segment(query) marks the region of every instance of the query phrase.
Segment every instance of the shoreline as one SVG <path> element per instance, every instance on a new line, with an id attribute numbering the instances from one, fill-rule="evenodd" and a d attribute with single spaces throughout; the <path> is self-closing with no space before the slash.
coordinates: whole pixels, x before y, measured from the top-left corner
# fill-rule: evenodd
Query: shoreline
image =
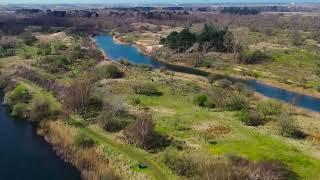
<path id="1" fill-rule="evenodd" d="M 54 121 L 50 120 L 41 122 L 35 130 L 37 135 L 41 137 L 44 141 L 50 145 L 52 150 L 60 159 L 66 163 L 68 163 L 79 171 L 80 178 L 84 180 L 99 179 L 105 175 L 109 174 L 113 176 L 119 176 L 114 169 L 109 163 L 109 159 L 104 156 L 101 149 L 99 147 L 85 148 L 80 148 L 72 143 L 73 139 L 76 135 L 74 131 L 73 127 L 69 126 L 58 120 Z M 65 136 L 64 133 L 68 133 L 68 137 Z"/>
<path id="2" fill-rule="evenodd" d="M 229 74 L 229 76 L 242 79 L 244 80 L 248 79 L 255 80 L 261 83 L 271 86 L 289 91 L 303 95 L 312 97 L 316 98 L 320 98 L 320 93 L 310 91 L 310 90 L 299 87 L 293 87 L 289 85 L 270 79 L 265 79 L 255 78 L 248 76 L 243 76 L 235 74 Z M 153 53 L 148 53 L 144 51 L 145 47 L 142 48 L 143 45 L 139 44 L 136 44 L 136 42 L 134 42 L 131 44 L 124 42 L 122 42 L 120 38 L 114 36 L 114 39 L 116 43 L 131 45 L 135 47 L 143 54 L 150 57 L 152 56 L 149 56 Z M 191 66 L 181 63 L 175 63 L 173 64 L 162 61 L 158 59 L 155 59 L 158 61 L 162 63 L 173 65 L 182 66 L 189 68 L 197 69 L 209 73 L 217 73 L 215 72 L 205 70 L 207 69 L 199 68 L 195 68 Z M 219 74 L 223 74 L 226 72 L 219 72 Z"/>
<path id="3" fill-rule="evenodd" d="M 237 75 L 232 73 L 227 75 L 231 78 L 232 78 L 240 80 L 252 80 L 257 81 L 257 83 L 263 84 L 274 87 L 275 88 L 281 89 L 304 96 L 308 96 L 314 98 L 319 98 L 320 100 L 320 94 L 313 93 L 307 92 L 301 90 L 297 90 L 296 88 L 286 86 L 283 84 L 271 82 L 267 80 L 254 78 L 253 77 Z M 161 61 L 160 62 L 157 58 L 153 58 L 157 61 L 161 63 L 166 67 L 167 66 L 171 66 L 173 67 L 171 71 L 176 72 L 190 74 L 205 77 L 211 73 L 225 75 L 225 72 L 221 71 L 216 71 L 216 72 L 205 70 L 207 69 L 200 68 L 196 68 L 183 64 L 172 64 Z M 150 55 L 149 54 L 144 52 L 143 49 L 141 49 L 139 45 L 135 44 L 136 43 L 130 44 L 125 42 L 121 42 L 120 38 L 114 37 L 113 35 L 113 38 L 117 44 L 118 43 L 130 45 L 136 48 L 143 54 L 150 57 Z M 185 68 L 186 70 L 187 71 L 182 71 L 174 70 L 174 68 Z M 310 109 L 303 108 L 303 110 L 304 109 L 311 112 L 317 112 Z M 274 98 L 268 97 L 269 99 L 273 99 Z M 289 104 L 291 104 L 288 102 L 283 102 Z M 302 107 L 297 106 L 298 108 L 302 108 Z M 259 93 L 263 96 L 265 96 L 263 94 Z M 279 99 L 275 99 L 280 101 L 282 101 Z M 254 92 L 257 93 L 259 92 Z"/>
<path id="4" fill-rule="evenodd" d="M 97 46 L 97 43 L 94 37 L 93 36 L 89 36 L 89 39 L 94 43 L 94 47 L 98 49 L 102 52 L 104 60 L 103 58 L 103 61 L 111 61 L 111 60 L 107 55 L 101 48 Z"/>

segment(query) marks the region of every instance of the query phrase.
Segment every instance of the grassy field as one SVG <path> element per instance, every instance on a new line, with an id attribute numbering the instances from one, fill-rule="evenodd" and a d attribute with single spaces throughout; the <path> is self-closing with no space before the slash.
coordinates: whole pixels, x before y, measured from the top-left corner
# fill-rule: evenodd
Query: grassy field
<path id="1" fill-rule="evenodd" d="M 181 179 L 185 177 L 179 177 L 175 171 L 166 164 L 163 155 L 169 152 L 183 153 L 188 156 L 193 154 L 206 155 L 210 157 L 226 157 L 234 155 L 249 159 L 254 163 L 269 160 L 278 160 L 285 164 L 298 175 L 298 179 L 315 180 L 320 178 L 320 143 L 320 139 L 314 138 L 297 139 L 280 136 L 277 119 L 270 120 L 264 125 L 254 127 L 246 126 L 240 119 L 242 111 L 219 108 L 211 109 L 194 105 L 194 96 L 204 93 L 210 93 L 214 88 L 205 78 L 165 71 L 161 72 L 144 70 L 136 67 L 125 67 L 118 64 L 114 65 L 124 73 L 124 77 L 119 79 L 97 78 L 93 80 L 93 94 L 106 102 L 114 98 L 120 99 L 119 103 L 133 116 L 144 113 L 150 113 L 155 124 L 155 132 L 161 136 L 170 138 L 172 144 L 154 151 L 142 149 L 124 140 L 124 130 L 114 133 L 105 131 L 94 122 L 96 117 L 87 118 L 78 114 L 74 114 L 64 123 L 75 127 L 77 132 L 85 135 L 97 143 L 97 148 L 102 148 L 104 153 L 108 160 L 122 170 L 121 163 L 124 167 L 124 171 L 138 173 L 153 179 Z M 80 77 L 89 79 L 103 63 L 98 64 L 89 60 L 76 61 L 66 65 L 64 70 L 53 73 L 48 72 L 47 66 L 40 66 L 31 60 L 25 60 L 15 57 L 0 60 L 4 72 L 17 70 L 17 65 L 25 66 L 37 72 L 40 77 L 50 77 L 56 83 L 60 83 L 64 85 L 70 85 Z M 290 77 L 290 72 L 284 72 L 288 77 L 276 74 L 284 67 L 289 66 L 295 69 L 301 66 L 305 70 L 312 70 L 318 55 L 297 51 L 295 55 L 293 51 L 285 56 L 281 52 L 274 60 L 274 64 L 267 64 L 264 69 L 261 64 L 250 66 L 250 70 L 254 69 L 264 72 L 274 70 L 271 74 L 275 77 L 280 76 L 286 78 Z M 302 131 L 311 137 L 319 137 L 320 131 L 319 124 L 319 116 L 306 111 L 300 112 L 291 107 L 286 105 L 288 111 L 292 117 L 297 118 Z M 61 110 L 63 100 L 58 100 L 57 93 L 48 92 L 40 83 L 33 82 L 24 77 L 15 77 L 15 81 L 19 82 L 31 92 L 33 96 L 44 95 L 52 106 Z M 138 84 L 152 84 L 160 93 L 149 95 L 136 94 L 133 87 Z M 255 108 L 261 97 L 254 95 L 248 99 L 250 108 Z M 296 60 L 300 53 L 305 58 L 303 62 Z M 147 165 L 146 169 L 136 168 L 139 163 Z M 140 100 L 138 104 L 132 104 L 132 99 Z M 274 65 L 279 68 L 275 70 Z M 182 145 L 181 149 L 176 147 Z M 290 63 L 286 60 L 290 58 Z"/>
<path id="2" fill-rule="evenodd" d="M 209 152 L 215 155 L 224 155 L 233 154 L 243 156 L 255 161 L 264 160 L 279 160 L 283 162 L 293 169 L 302 179 L 319 179 L 320 162 L 319 157 L 310 156 L 309 151 L 300 150 L 299 146 L 295 146 L 287 141 L 289 140 L 278 135 L 276 131 L 270 132 L 262 130 L 257 131 L 255 128 L 251 128 L 243 125 L 238 118 L 238 113 L 229 111 L 215 111 L 197 107 L 192 104 L 192 98 L 198 89 L 189 82 L 178 81 L 172 82 L 172 85 L 164 86 L 161 82 L 168 77 L 156 75 L 152 77 L 146 75 L 134 73 L 125 79 L 128 81 L 121 81 L 111 86 L 121 89 L 121 93 L 125 92 L 129 92 L 129 98 L 133 96 L 131 92 L 124 88 L 130 86 L 130 80 L 133 76 L 136 82 L 139 78 L 139 82 L 148 81 L 152 78 L 157 82 L 159 88 L 163 94 L 162 96 L 139 96 L 142 102 L 143 106 L 150 108 L 156 122 L 156 130 L 162 134 L 166 134 L 180 140 L 184 141 L 191 147 L 203 151 Z M 296 140 L 299 145 L 304 141 Z"/>

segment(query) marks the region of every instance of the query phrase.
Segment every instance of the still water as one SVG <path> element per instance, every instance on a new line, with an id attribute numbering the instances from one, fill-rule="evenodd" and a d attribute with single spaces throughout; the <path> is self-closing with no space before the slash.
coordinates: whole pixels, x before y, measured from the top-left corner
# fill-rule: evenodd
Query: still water
<path id="1" fill-rule="evenodd" d="M 20 180 L 24 179 L 29 180 L 80 180 L 80 172 L 68 163 L 65 162 L 58 157 L 53 151 L 51 146 L 43 140 L 40 136 L 36 135 L 35 127 L 30 123 L 26 121 L 12 119 L 8 111 L 2 104 L 3 96 L 0 96 L 1 100 L 0 111 L 0 180 Z"/>
<path id="2" fill-rule="evenodd" d="M 166 67 L 168 69 L 174 71 L 187 73 L 199 75 L 204 76 L 208 76 L 207 72 L 188 67 L 173 65 L 160 62 L 154 59 L 139 52 L 137 48 L 133 46 L 125 44 L 119 44 L 113 41 L 112 36 L 108 35 L 101 36 L 97 36 L 95 37 L 98 47 L 102 49 L 109 58 L 115 61 L 118 61 L 122 59 L 125 59 L 134 64 L 143 64 L 148 65 L 154 68 Z M 313 97 L 293 92 L 283 89 L 272 86 L 253 80 L 245 81 L 251 89 L 265 96 L 286 102 L 291 103 L 296 106 L 311 110 L 313 111 L 320 112 L 320 99 Z"/>

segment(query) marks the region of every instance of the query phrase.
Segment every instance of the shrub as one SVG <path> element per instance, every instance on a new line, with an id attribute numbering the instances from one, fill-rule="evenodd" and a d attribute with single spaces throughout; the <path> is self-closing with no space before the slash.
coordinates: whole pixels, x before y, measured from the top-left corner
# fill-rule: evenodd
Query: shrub
<path id="1" fill-rule="evenodd" d="M 40 66 L 41 65 L 45 68 L 49 70 L 49 72 L 54 73 L 56 73 L 60 71 L 61 70 L 67 70 L 69 65 L 71 64 L 71 61 L 66 57 L 62 55 L 48 55 L 40 58 L 38 62 L 39 62 Z"/>
<path id="2" fill-rule="evenodd" d="M 99 73 L 100 77 L 105 78 L 121 78 L 123 76 L 123 72 L 121 72 L 117 66 L 113 65 L 109 64 L 111 65 L 104 65 L 100 67 L 98 71 L 99 71 Z"/>
<path id="3" fill-rule="evenodd" d="M 58 50 L 58 51 L 62 50 L 66 50 L 68 47 L 61 41 L 56 41 L 53 45 L 54 50 Z"/>
<path id="4" fill-rule="evenodd" d="M 4 104 L 11 106 L 19 102 L 22 103 L 28 103 L 31 99 L 31 93 L 27 90 L 25 86 L 21 84 L 18 84 L 14 89 L 6 94 L 4 98 Z"/>
<path id="5" fill-rule="evenodd" d="M 83 59 L 81 58 L 85 57 L 85 53 L 83 49 L 82 49 L 80 45 L 78 45 L 73 47 L 69 50 L 68 59 L 70 59 L 72 61 L 78 60 L 79 59 Z"/>
<path id="6" fill-rule="evenodd" d="M 270 56 L 266 53 L 259 50 L 255 50 L 257 51 L 253 51 L 245 52 L 242 56 L 240 60 L 241 63 L 248 64 L 256 64 L 260 63 L 265 62 L 271 59 L 272 57 Z"/>
<path id="7" fill-rule="evenodd" d="M 300 130 L 298 128 L 296 124 L 295 125 L 295 120 L 291 117 L 289 113 L 285 111 L 284 111 L 280 114 L 279 118 L 280 134 L 285 137 L 298 138 L 305 138 L 306 135 Z"/>
<path id="8" fill-rule="evenodd" d="M 29 109 L 29 108 L 28 104 L 24 103 L 20 103 L 20 102 L 16 104 L 13 107 L 11 114 L 11 116 L 18 118 L 25 119 L 28 117 Z"/>
<path id="9" fill-rule="evenodd" d="M 264 120 L 263 115 L 259 112 L 255 110 L 244 110 L 241 112 L 240 119 L 245 125 L 252 126 L 257 126 L 262 125 L 264 124 Z"/>
<path id="10" fill-rule="evenodd" d="M 102 60 L 104 59 L 104 55 L 102 51 L 100 49 L 96 48 L 89 48 L 88 50 L 87 48 L 86 54 L 88 58 L 96 60 Z"/>
<path id="11" fill-rule="evenodd" d="M 227 102 L 228 98 L 230 95 L 231 91 L 229 90 L 218 87 L 214 87 L 209 93 L 209 97 L 208 100 L 209 102 L 214 104 L 216 108 L 227 108 Z"/>
<path id="12" fill-rule="evenodd" d="M 211 85 L 212 84 L 216 81 L 224 78 L 224 76 L 219 74 L 210 74 L 208 77 L 208 81 Z"/>
<path id="13" fill-rule="evenodd" d="M 193 160 L 190 156 L 184 156 L 177 153 L 171 152 L 169 151 L 164 154 L 163 159 L 164 163 L 177 174 L 180 176 L 190 177 L 194 177 L 197 173 L 197 170 L 198 166 Z"/>
<path id="14" fill-rule="evenodd" d="M 80 147 L 85 148 L 90 148 L 95 146 L 96 142 L 94 140 L 82 133 L 80 133 L 76 135 L 74 141 L 75 144 Z"/>
<path id="15" fill-rule="evenodd" d="M 233 85 L 233 89 L 238 91 L 240 93 L 246 96 L 248 96 L 248 97 L 253 95 L 253 91 L 251 89 L 250 90 L 246 84 L 238 82 L 237 82 Z"/>
<path id="16" fill-rule="evenodd" d="M 112 132 L 116 132 L 121 130 L 125 128 L 129 123 L 131 120 L 131 118 L 127 111 L 125 106 L 123 102 L 117 98 L 114 98 L 104 105 L 103 110 L 102 110 L 97 118 L 97 122 L 104 130 Z"/>
<path id="17" fill-rule="evenodd" d="M 39 47 L 38 51 L 38 55 L 46 56 L 51 54 L 52 51 L 51 46 L 50 44 L 45 43 L 42 43 L 38 44 L 38 49 Z"/>
<path id="18" fill-rule="evenodd" d="M 38 95 L 34 97 L 31 102 L 31 106 L 30 117 L 32 121 L 39 121 L 44 120 L 44 119 L 49 117 L 58 115 L 60 113 L 60 109 L 53 104 L 46 95 Z"/>
<path id="19" fill-rule="evenodd" d="M 257 104 L 257 110 L 263 114 L 265 116 L 276 116 L 281 114 L 282 110 L 282 104 L 274 101 L 268 100 L 266 101 L 262 101 Z"/>
<path id="20" fill-rule="evenodd" d="M 193 103 L 198 106 L 203 107 L 205 107 L 207 103 L 208 99 L 207 95 L 201 94 L 196 96 L 195 96 L 193 100 Z"/>
<path id="21" fill-rule="evenodd" d="M 144 64 L 136 64 L 135 67 L 144 71 L 151 71 L 152 69 L 152 67 L 148 65 Z"/>
<path id="22" fill-rule="evenodd" d="M 17 39 L 15 37 L 7 36 L 2 36 L 0 39 L 0 57 L 12 56 L 15 55 L 15 50 L 17 46 Z"/>
<path id="23" fill-rule="evenodd" d="M 123 117 L 123 115 L 118 115 L 110 110 L 104 109 L 97 118 L 97 121 L 100 126 L 105 130 L 111 132 L 117 132 L 125 128 L 128 124 L 129 123 L 127 117 Z"/>
<path id="24" fill-rule="evenodd" d="M 217 80 L 215 84 L 217 86 L 223 88 L 227 88 L 231 86 L 232 84 L 232 82 L 230 80 L 226 79 L 219 79 L 221 80 Z"/>
<path id="25" fill-rule="evenodd" d="M 98 119 L 98 124 L 105 130 L 109 132 L 117 132 L 123 129 L 128 125 L 128 121 L 127 120 L 120 117 L 113 117 L 109 114 L 107 113 L 103 113 L 99 115 L 97 119 Z"/>
<path id="26" fill-rule="evenodd" d="M 33 36 L 33 34 L 29 32 L 25 32 L 27 33 L 23 33 L 21 37 L 23 41 L 26 45 L 30 46 L 37 40 L 35 36 Z"/>
<path id="27" fill-rule="evenodd" d="M 168 71 L 167 67 L 162 66 L 160 69 L 161 74 L 162 73 L 166 73 Z"/>
<path id="28" fill-rule="evenodd" d="M 149 83 L 144 83 L 146 84 L 137 84 L 133 86 L 133 89 L 136 94 L 140 94 L 150 96 L 157 96 L 162 95 L 162 93 L 158 91 L 156 87 L 154 85 Z"/>
<path id="29" fill-rule="evenodd" d="M 130 98 L 130 104 L 135 105 L 141 105 L 142 103 L 141 99 L 138 97 L 134 97 Z"/>
<path id="30" fill-rule="evenodd" d="M 125 59 L 122 59 L 118 62 L 121 64 L 125 66 L 132 66 L 132 63 L 129 61 Z"/>
<path id="31" fill-rule="evenodd" d="M 249 106 L 249 102 L 247 97 L 239 93 L 235 93 L 233 94 L 229 97 L 228 97 L 227 101 L 227 105 L 228 109 L 233 110 L 243 110 L 248 108 Z"/>

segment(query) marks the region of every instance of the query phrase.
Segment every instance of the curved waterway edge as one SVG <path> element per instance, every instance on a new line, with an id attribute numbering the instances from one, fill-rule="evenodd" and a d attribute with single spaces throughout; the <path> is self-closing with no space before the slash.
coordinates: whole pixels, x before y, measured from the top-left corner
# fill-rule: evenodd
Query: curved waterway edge
<path id="1" fill-rule="evenodd" d="M 7 108 L 2 105 L 3 100 L 3 96 L 1 93 L 0 108 L 0 160 L 0 179 L 21 179 L 44 180 L 42 179 L 51 180 L 81 180 L 80 172 L 71 164 L 60 158 L 53 149 L 52 145 L 48 143 L 40 136 L 36 132 L 36 125 L 24 120 L 15 119 L 11 117 Z"/>
<path id="2" fill-rule="evenodd" d="M 151 66 L 152 68 L 156 68 L 165 67 L 169 70 L 184 73 L 202 76 L 207 77 L 210 73 L 205 71 L 194 68 L 179 65 L 175 65 L 159 61 L 140 52 L 137 47 L 131 45 L 119 43 L 115 42 L 111 35 L 99 35 L 94 37 L 97 45 L 112 61 L 117 61 L 125 59 L 134 64 L 143 64 Z M 233 81 L 240 81 L 246 83 L 250 88 L 256 92 L 261 94 L 264 96 L 285 102 L 293 105 L 299 107 L 316 112 L 320 112 L 320 98 L 302 94 L 270 85 L 251 79 L 249 80 L 237 78 L 229 77 L 228 78 Z"/>

